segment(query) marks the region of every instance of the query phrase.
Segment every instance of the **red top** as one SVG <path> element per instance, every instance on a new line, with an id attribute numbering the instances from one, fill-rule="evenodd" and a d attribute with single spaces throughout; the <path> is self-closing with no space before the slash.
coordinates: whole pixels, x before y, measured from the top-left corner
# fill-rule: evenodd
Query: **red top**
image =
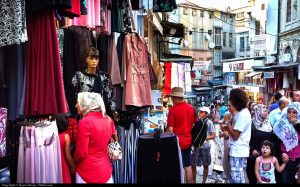
<path id="1" fill-rule="evenodd" d="M 196 122 L 197 118 L 196 113 L 193 107 L 189 104 L 185 102 L 181 102 L 172 107 L 169 111 L 168 118 L 168 125 L 169 127 L 173 127 L 173 133 L 177 135 L 179 139 L 179 143 L 181 150 L 191 147 L 192 142 L 192 138 L 191 134 L 192 124 Z"/>
<path id="2" fill-rule="evenodd" d="M 79 121 L 77 134 L 76 149 L 74 155 L 75 159 L 79 159 L 76 163 L 76 172 L 78 172 L 81 178 L 87 183 L 105 183 L 109 180 L 112 175 L 112 166 L 109 159 L 107 152 L 107 147 L 113 133 L 116 133 L 113 120 L 110 120 L 110 124 L 107 116 L 103 117 L 101 112 L 90 112 Z"/>
<path id="3" fill-rule="evenodd" d="M 63 183 L 65 183 L 70 184 L 71 183 L 71 179 L 69 167 L 66 159 L 65 152 L 65 146 L 66 142 L 65 137 L 66 133 L 64 131 L 63 133 L 59 133 L 60 146 L 61 150 L 61 159 L 62 169 L 62 173 Z"/>

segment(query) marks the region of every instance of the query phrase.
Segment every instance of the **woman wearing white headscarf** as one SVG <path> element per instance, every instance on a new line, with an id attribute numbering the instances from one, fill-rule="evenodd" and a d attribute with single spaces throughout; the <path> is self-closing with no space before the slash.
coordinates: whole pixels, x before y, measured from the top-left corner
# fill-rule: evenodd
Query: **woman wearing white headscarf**
<path id="1" fill-rule="evenodd" d="M 112 178 L 112 166 L 109 157 L 107 153 L 107 147 L 112 136 L 114 135 L 114 139 L 116 140 L 116 131 L 114 127 L 114 123 L 105 113 L 105 108 L 103 100 L 100 94 L 91 92 L 82 92 L 78 93 L 77 106 L 78 114 L 83 115 L 83 118 L 79 121 L 78 128 L 76 146 L 74 156 L 74 160 L 76 164 L 76 183 L 113 183 Z"/>
<path id="2" fill-rule="evenodd" d="M 287 113 L 283 114 L 280 120 L 275 124 L 273 128 L 275 133 L 279 138 L 282 142 L 280 148 L 284 155 L 290 159 L 286 166 L 285 170 L 281 173 L 282 179 L 282 183 L 286 184 L 287 183 L 296 183 L 295 175 L 298 171 L 298 183 L 300 183 L 300 127 L 299 120 L 300 118 L 300 102 L 293 102 L 287 106 Z"/>
<path id="3" fill-rule="evenodd" d="M 250 184 L 256 184 L 257 182 L 254 171 L 255 165 L 255 158 L 261 155 L 260 150 L 260 146 L 263 141 L 268 140 L 272 142 L 273 142 L 273 132 L 272 127 L 268 119 L 268 109 L 265 105 L 261 104 L 255 104 L 252 110 L 253 114 L 252 119 L 252 126 L 250 144 L 250 152 L 249 156 L 247 160 L 247 168 L 246 168 L 249 181 Z"/>

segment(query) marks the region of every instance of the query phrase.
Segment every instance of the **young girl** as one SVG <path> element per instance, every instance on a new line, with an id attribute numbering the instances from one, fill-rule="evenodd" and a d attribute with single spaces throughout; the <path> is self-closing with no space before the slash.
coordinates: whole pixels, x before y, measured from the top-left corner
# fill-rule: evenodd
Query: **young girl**
<path id="1" fill-rule="evenodd" d="M 61 152 L 62 172 L 63 183 L 72 183 L 71 181 L 70 170 L 74 175 L 75 169 L 75 164 L 71 155 L 70 146 L 70 138 L 68 134 L 67 135 L 68 121 L 63 114 L 58 114 L 55 116 L 58 129 L 60 142 Z"/>
<path id="2" fill-rule="evenodd" d="M 274 152 L 274 144 L 267 140 L 266 140 L 261 143 L 261 153 L 262 155 L 256 158 L 255 167 L 255 172 L 256 178 L 258 183 L 276 183 L 275 178 L 275 168 L 279 173 L 283 171 L 286 166 L 286 162 L 288 162 L 288 159 L 284 159 L 282 165 L 280 166 L 276 157 L 272 156 Z"/>

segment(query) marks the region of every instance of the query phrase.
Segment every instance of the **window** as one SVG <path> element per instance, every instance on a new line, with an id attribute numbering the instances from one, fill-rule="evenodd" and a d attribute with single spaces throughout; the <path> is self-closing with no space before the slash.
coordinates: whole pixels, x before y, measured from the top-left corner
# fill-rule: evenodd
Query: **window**
<path id="1" fill-rule="evenodd" d="M 215 28 L 215 38 L 214 36 L 215 41 L 215 45 L 218 46 L 222 46 L 222 39 L 221 28 Z"/>
<path id="2" fill-rule="evenodd" d="M 255 21 L 255 35 L 259 35 L 260 33 L 260 22 L 259 21 Z"/>
<path id="3" fill-rule="evenodd" d="M 196 33 L 196 28 L 193 28 L 193 33 L 192 38 L 193 36 L 193 43 L 192 41 L 193 47 L 193 49 L 197 49 L 198 35 L 197 31 Z"/>
<path id="4" fill-rule="evenodd" d="M 244 12 L 239 13 L 237 14 L 237 18 L 244 18 Z"/>
<path id="5" fill-rule="evenodd" d="M 204 15 L 203 11 L 200 11 L 200 17 L 204 17 Z"/>
<path id="6" fill-rule="evenodd" d="M 183 8 L 183 13 L 184 15 L 188 15 L 188 9 L 187 8 Z"/>
<path id="7" fill-rule="evenodd" d="M 246 39 L 246 50 L 249 51 L 250 49 L 249 40 L 249 36 L 247 36 Z"/>
<path id="8" fill-rule="evenodd" d="M 236 27 L 244 27 L 244 22 L 238 22 L 234 25 L 236 25 Z"/>
<path id="9" fill-rule="evenodd" d="M 195 10 L 193 10 L 192 13 L 193 16 L 196 16 L 197 15 L 197 11 Z"/>
<path id="10" fill-rule="evenodd" d="M 287 5 L 286 18 L 286 22 L 290 22 L 291 20 L 291 0 L 287 0 Z"/>
<path id="11" fill-rule="evenodd" d="M 210 13 L 209 15 L 209 19 L 212 19 L 213 15 Z"/>
<path id="12" fill-rule="evenodd" d="M 244 51 L 244 37 L 240 37 L 240 51 Z"/>
<path id="13" fill-rule="evenodd" d="M 229 33 L 229 47 L 232 47 L 232 33 Z"/>
<path id="14" fill-rule="evenodd" d="M 233 22 L 233 17 L 234 16 L 230 15 L 230 22 Z"/>
<path id="15" fill-rule="evenodd" d="M 226 47 L 226 32 L 223 32 L 223 46 Z"/>
<path id="16" fill-rule="evenodd" d="M 205 45 L 205 41 L 204 37 L 205 35 L 204 34 L 204 30 L 203 29 L 199 29 L 200 34 L 199 32 L 200 36 L 200 46 L 202 47 L 199 47 L 203 49 Z"/>
<path id="17" fill-rule="evenodd" d="M 265 8 L 265 4 L 262 4 L 261 6 L 261 10 L 264 10 Z"/>
<path id="18" fill-rule="evenodd" d="M 226 18 L 227 18 L 225 14 L 223 17 L 224 22 L 228 21 L 227 20 Z"/>

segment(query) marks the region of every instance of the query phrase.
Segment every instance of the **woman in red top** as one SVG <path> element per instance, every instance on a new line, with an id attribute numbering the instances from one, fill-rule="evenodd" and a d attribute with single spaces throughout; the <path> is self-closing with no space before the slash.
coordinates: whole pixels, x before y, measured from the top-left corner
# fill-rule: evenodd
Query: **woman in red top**
<path id="1" fill-rule="evenodd" d="M 91 92 L 82 92 L 78 94 L 77 104 L 76 106 L 79 115 L 83 115 L 83 118 L 79 121 L 78 128 L 76 146 L 74 156 L 76 167 L 76 183 L 113 183 L 112 176 L 112 167 L 107 151 L 107 147 L 109 142 L 112 136 L 116 141 L 116 131 L 114 127 L 114 123 L 105 113 L 105 108 L 103 100 L 100 94 Z"/>

